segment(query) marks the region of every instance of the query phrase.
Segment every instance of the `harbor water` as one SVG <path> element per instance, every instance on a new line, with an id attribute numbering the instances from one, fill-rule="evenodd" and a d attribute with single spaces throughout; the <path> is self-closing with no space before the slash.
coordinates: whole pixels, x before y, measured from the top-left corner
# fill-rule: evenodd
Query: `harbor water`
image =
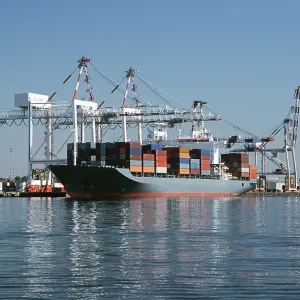
<path id="1" fill-rule="evenodd" d="M 222 198 L 130 199 L 115 201 L 77 200 L 67 200 L 63 198 L 0 198 L 0 299 L 242 299 L 300 299 L 300 197 L 242 197 L 240 198 Z"/>

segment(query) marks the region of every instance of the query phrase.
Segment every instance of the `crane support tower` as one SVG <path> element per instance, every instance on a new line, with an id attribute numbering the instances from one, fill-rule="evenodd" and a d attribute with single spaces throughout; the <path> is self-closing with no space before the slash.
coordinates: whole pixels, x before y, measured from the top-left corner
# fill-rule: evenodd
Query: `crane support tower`
<path id="1" fill-rule="evenodd" d="M 300 98 L 300 85 L 295 90 L 294 98 L 294 102 L 290 109 L 288 116 L 283 120 L 284 126 L 284 146 L 286 155 L 287 169 L 287 190 L 290 190 L 291 188 L 295 188 L 295 184 L 297 183 L 298 179 L 297 167 L 295 151 L 297 139 L 298 123 L 299 118 Z M 291 178 L 291 171 L 289 157 L 289 153 L 291 153 L 294 173 L 294 184 L 292 183 Z"/>

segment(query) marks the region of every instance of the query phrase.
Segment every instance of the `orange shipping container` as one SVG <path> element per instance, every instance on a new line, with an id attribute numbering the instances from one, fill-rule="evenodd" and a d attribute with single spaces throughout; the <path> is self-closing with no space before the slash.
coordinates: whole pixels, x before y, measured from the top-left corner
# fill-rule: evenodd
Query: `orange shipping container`
<path id="1" fill-rule="evenodd" d="M 180 155 L 176 157 L 183 158 L 190 158 L 189 152 L 185 153 L 187 152 L 184 152 L 180 153 Z"/>
<path id="2" fill-rule="evenodd" d="M 142 167 L 140 166 L 130 166 L 129 170 L 132 172 L 142 172 Z"/>
<path id="3" fill-rule="evenodd" d="M 210 165 L 210 160 L 200 160 L 200 164 L 203 165 Z"/>
<path id="4" fill-rule="evenodd" d="M 167 161 L 156 161 L 156 166 L 159 167 L 166 167 L 167 165 Z"/>
<path id="5" fill-rule="evenodd" d="M 143 172 L 148 173 L 154 173 L 154 167 L 143 167 Z"/>
<path id="6" fill-rule="evenodd" d="M 178 174 L 189 175 L 190 174 L 190 170 L 188 169 L 181 169 L 183 168 L 179 169 L 176 170 Z"/>

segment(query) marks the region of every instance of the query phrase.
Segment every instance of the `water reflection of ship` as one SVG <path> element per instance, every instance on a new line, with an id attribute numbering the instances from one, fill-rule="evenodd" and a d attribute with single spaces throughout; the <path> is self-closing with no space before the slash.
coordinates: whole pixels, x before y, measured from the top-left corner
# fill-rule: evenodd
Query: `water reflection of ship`
<path id="1" fill-rule="evenodd" d="M 51 277 L 52 270 L 56 267 L 53 263 L 53 256 L 55 256 L 53 241 L 48 235 L 52 230 L 53 220 L 53 210 L 51 198 L 46 198 L 42 199 L 32 197 L 28 203 L 27 228 L 26 232 L 28 235 L 27 243 L 24 247 L 24 257 L 26 261 L 26 268 L 22 275 L 25 279 L 28 285 L 26 295 L 30 298 L 33 294 L 46 293 L 52 294 L 53 290 L 53 280 Z"/>

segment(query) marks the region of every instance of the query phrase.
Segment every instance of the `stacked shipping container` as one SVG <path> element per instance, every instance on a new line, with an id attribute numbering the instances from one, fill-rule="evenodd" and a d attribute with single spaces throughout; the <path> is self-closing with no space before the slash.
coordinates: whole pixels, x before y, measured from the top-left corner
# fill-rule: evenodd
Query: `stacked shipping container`
<path id="1" fill-rule="evenodd" d="M 201 175 L 209 176 L 211 174 L 210 167 L 210 150 L 201 150 L 201 160 L 200 171 Z"/>
<path id="2" fill-rule="evenodd" d="M 189 152 L 190 150 L 189 148 L 179 147 L 174 147 L 170 148 L 163 148 L 166 150 L 167 154 L 167 172 L 174 175 L 175 174 L 186 175 L 190 174 L 190 156 Z"/>
<path id="3" fill-rule="evenodd" d="M 141 145 L 140 143 L 132 142 L 118 142 L 116 143 L 115 143 L 117 151 L 117 166 L 129 168 L 130 172 L 142 172 L 142 152 Z"/>
<path id="4" fill-rule="evenodd" d="M 163 151 L 162 148 L 160 145 L 156 144 L 151 144 L 147 145 L 143 145 L 142 147 L 143 155 L 149 155 L 147 154 L 153 155 L 154 161 L 154 173 L 161 174 L 166 174 L 167 172 L 167 153 L 164 149 Z M 143 168 L 143 172 L 147 172 L 144 170 Z"/>
<path id="5" fill-rule="evenodd" d="M 249 180 L 249 158 L 248 154 L 236 153 L 231 153 L 229 154 L 222 154 L 221 157 L 221 162 L 224 162 L 229 168 L 229 172 L 231 172 L 234 177 L 241 178 L 248 178 Z"/>
<path id="6" fill-rule="evenodd" d="M 190 152 L 191 162 L 192 164 L 192 160 L 197 159 L 199 160 L 199 174 L 205 176 L 207 176 L 211 174 L 210 169 L 210 150 L 196 149 L 191 149 Z M 194 170 L 192 174 L 196 174 Z M 193 167 L 196 168 L 196 165 Z"/>
<path id="7" fill-rule="evenodd" d="M 257 181 L 257 169 L 256 165 L 249 165 L 249 178 L 251 182 L 256 183 Z"/>
<path id="8" fill-rule="evenodd" d="M 131 172 L 135 173 L 183 175 L 197 175 L 206 176 L 211 175 L 210 167 L 211 151 L 202 149 L 191 149 L 183 147 L 167 147 L 163 148 L 157 144 L 142 145 L 135 142 L 119 142 L 111 143 L 108 142 L 104 143 L 96 143 L 96 149 L 91 148 L 91 143 L 78 143 L 77 148 L 77 165 L 90 164 L 94 161 L 97 166 L 111 166 L 128 168 Z M 221 161 L 226 163 L 229 168 L 229 172 L 235 177 L 249 179 L 255 182 L 257 177 L 256 169 L 256 165 L 249 165 L 249 159 L 248 154 L 235 153 L 221 154 Z M 68 164 L 73 164 L 73 143 L 67 144 L 67 158 Z"/>

